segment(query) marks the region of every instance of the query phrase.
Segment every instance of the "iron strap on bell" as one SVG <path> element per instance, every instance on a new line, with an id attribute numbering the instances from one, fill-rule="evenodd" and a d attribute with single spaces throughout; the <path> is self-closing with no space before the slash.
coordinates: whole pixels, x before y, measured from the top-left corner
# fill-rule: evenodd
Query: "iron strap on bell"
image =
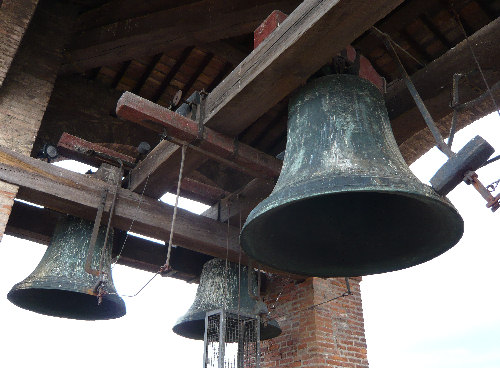
<path id="1" fill-rule="evenodd" d="M 250 282 L 248 275 L 248 267 L 242 265 L 240 271 L 237 264 L 227 262 L 227 269 L 225 260 L 215 258 L 205 263 L 203 267 L 195 300 L 185 315 L 178 319 L 172 330 L 177 334 L 189 338 L 203 340 L 205 331 L 205 319 L 208 312 L 221 309 L 243 315 L 257 315 L 268 311 L 262 301 L 258 301 L 248 294 L 250 289 L 253 295 L 257 295 L 257 275 L 252 270 Z M 260 324 L 260 340 L 266 340 L 277 336 L 282 332 L 276 320 L 271 320 Z"/>
<path id="2" fill-rule="evenodd" d="M 87 258 L 93 226 L 91 222 L 71 216 L 67 216 L 58 221 L 51 243 L 37 267 L 27 278 L 13 287 L 7 296 L 10 301 L 19 307 L 39 313 L 53 316 L 85 320 L 96 320 L 116 318 L 125 315 L 126 309 L 123 301 L 116 293 L 111 276 L 111 233 L 102 260 L 102 267 L 100 267 L 102 250 L 105 246 L 104 242 L 106 227 L 101 225 L 92 257 L 91 266 L 95 269 L 101 268 L 106 275 L 104 289 L 105 293 L 101 296 L 101 301 L 98 305 L 98 287 L 102 281 L 99 276 L 85 272 L 85 263 Z"/>
<path id="3" fill-rule="evenodd" d="M 249 256 L 272 267 L 297 274 L 326 277 L 367 275 L 401 269 L 425 262 L 443 253 L 458 242 L 463 232 L 463 221 L 451 203 L 415 177 L 403 159 L 393 135 L 382 95 L 373 84 L 357 76 L 338 74 L 315 79 L 296 92 L 290 99 L 287 144 L 282 171 L 273 192 L 250 213 L 242 230 L 241 243 L 244 250 Z"/>

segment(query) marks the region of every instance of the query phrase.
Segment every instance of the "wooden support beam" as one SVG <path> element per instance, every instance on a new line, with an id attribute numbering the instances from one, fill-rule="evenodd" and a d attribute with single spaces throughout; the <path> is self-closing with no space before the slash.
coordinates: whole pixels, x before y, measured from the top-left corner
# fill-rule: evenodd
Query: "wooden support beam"
<path id="1" fill-rule="evenodd" d="M 299 4 L 300 0 L 280 0 L 276 1 L 266 0 L 233 0 L 229 7 L 227 1 L 219 0 L 202 0 L 193 3 L 189 2 L 172 8 L 156 11 L 136 17 L 116 20 L 112 23 L 81 31 L 75 37 L 73 42 L 69 47 L 67 62 L 64 72 L 80 72 L 97 66 L 110 65 L 144 55 L 151 55 L 181 47 L 207 43 L 252 32 L 259 23 L 273 10 L 277 8 L 287 12 L 291 11 Z"/>
<path id="2" fill-rule="evenodd" d="M 465 102 L 478 97 L 483 92 L 478 92 L 476 88 L 471 88 L 471 84 L 485 88 L 466 41 L 464 40 L 446 53 L 411 76 L 412 81 L 424 101 L 426 106 L 436 122 L 453 112 L 450 106 L 452 91 L 452 78 L 455 73 L 461 73 L 467 75 L 468 81 L 464 79 L 460 82 L 459 87 L 460 102 Z M 386 96 L 386 104 L 391 120 L 392 127 L 398 144 L 402 144 L 421 130 L 427 129 L 424 121 L 403 81 L 399 80 L 389 85 Z M 468 38 L 491 86 L 500 81 L 500 75 L 496 62 L 500 57 L 500 49 L 497 45 L 500 41 L 500 18 L 498 18 Z M 403 149 L 403 154 L 407 160 L 412 161 L 416 158 L 414 154 L 407 156 Z M 413 147 L 422 154 L 426 151 Z M 485 113 L 493 111 L 494 107 Z"/>
<path id="3" fill-rule="evenodd" d="M 61 214 L 57 212 L 44 208 L 37 207 L 17 201 L 15 201 L 6 227 L 5 233 L 23 239 L 46 245 L 50 243 L 56 224 Z"/>
<path id="4" fill-rule="evenodd" d="M 134 166 L 135 158 L 121 153 L 98 144 L 86 141 L 86 140 L 73 136 L 67 133 L 63 133 L 58 143 L 57 142 L 58 153 L 62 156 L 97 167 L 104 162 L 111 164 L 115 166 L 119 166 L 118 159 L 122 161 L 125 169 L 130 169 Z"/>
<path id="5" fill-rule="evenodd" d="M 75 173 L 41 161 L 14 152 L 5 148 L 0 147 L 0 180 L 20 186 L 18 197 L 54 210 L 90 220 L 94 220 L 96 210 L 99 204 L 102 191 L 107 188 L 114 191 L 107 183 L 89 176 Z M 238 261 L 239 253 L 238 237 L 239 233 L 238 229 L 202 216 L 196 215 L 182 209 L 178 209 L 173 240 L 175 244 L 202 253 L 217 257 L 225 258 L 227 253 L 230 261 Z M 173 212 L 173 207 L 151 198 L 144 197 L 125 189 L 119 189 L 112 226 L 127 231 L 134 220 L 132 231 L 158 239 L 168 240 Z M 106 203 L 107 212 L 111 203 Z"/>
<path id="6" fill-rule="evenodd" d="M 242 223 L 243 223 L 252 209 L 269 195 L 273 190 L 275 183 L 271 181 L 267 181 L 262 179 L 254 179 L 239 191 L 233 193 L 221 200 L 203 213 L 204 216 L 224 222 L 230 221 L 231 226 L 239 227 L 240 215 Z"/>
<path id="7" fill-rule="evenodd" d="M 93 221 L 104 189 L 114 192 L 115 186 L 93 177 L 72 172 L 42 161 L 15 152 L 0 146 L 0 180 L 19 186 L 18 198 L 46 207 L 53 210 Z M 182 209 L 178 209 L 174 231 L 173 244 L 197 252 L 235 262 L 240 261 L 244 264 L 248 264 L 249 260 L 239 247 L 239 229 L 207 217 L 194 214 Z M 168 242 L 173 212 L 173 207 L 157 200 L 120 188 L 118 192 L 111 226 L 129 232 L 131 222 L 134 222 L 131 231 Z M 303 279 L 302 276 L 292 275 L 267 267 L 261 268 L 272 273 L 283 274 L 296 279 Z M 108 197 L 102 221 L 106 221 L 112 199 Z"/>
<path id="8" fill-rule="evenodd" d="M 170 139 L 177 143 L 187 142 L 193 150 L 200 149 L 202 153 L 216 160 L 220 160 L 225 164 L 233 163 L 234 167 L 256 177 L 267 178 L 277 178 L 281 170 L 282 162 L 274 157 L 259 151 L 252 147 L 237 141 L 233 138 L 218 133 L 207 127 L 201 131 L 198 123 L 177 113 L 129 92 L 125 92 L 117 103 L 117 116 L 123 119 L 147 126 L 155 124 L 165 129 Z M 171 145 L 167 142 L 163 145 L 166 149 L 170 149 Z M 136 182 L 132 180 L 133 184 L 131 188 L 135 188 Z"/>
<path id="9" fill-rule="evenodd" d="M 228 76 L 207 97 L 204 124 L 224 134 L 237 135 L 273 106 L 306 81 L 311 75 L 376 22 L 402 2 L 398 0 L 356 1 L 338 0 L 334 1 L 311 0 L 305 1 L 294 10 L 273 33 Z"/>

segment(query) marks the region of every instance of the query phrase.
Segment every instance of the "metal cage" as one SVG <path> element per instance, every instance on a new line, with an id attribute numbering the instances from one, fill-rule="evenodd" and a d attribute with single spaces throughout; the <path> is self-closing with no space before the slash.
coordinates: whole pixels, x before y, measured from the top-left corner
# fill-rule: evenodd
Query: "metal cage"
<path id="1" fill-rule="evenodd" d="M 253 315 L 247 315 L 235 312 L 219 309 L 206 313 L 205 322 L 204 351 L 203 368 L 260 368 L 260 317 Z"/>

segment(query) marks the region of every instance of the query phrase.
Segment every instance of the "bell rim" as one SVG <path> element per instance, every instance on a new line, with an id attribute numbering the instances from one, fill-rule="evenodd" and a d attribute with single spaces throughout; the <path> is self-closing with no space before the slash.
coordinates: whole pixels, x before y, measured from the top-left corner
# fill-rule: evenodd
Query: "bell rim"
<path id="1" fill-rule="evenodd" d="M 100 305 L 97 305 L 97 296 L 88 290 L 77 290 L 66 288 L 57 288 L 46 286 L 42 286 L 26 287 L 22 282 L 13 286 L 7 295 L 7 299 L 12 303 L 18 307 L 33 312 L 54 317 L 91 321 L 98 320 L 104 320 L 120 318 L 126 314 L 126 307 L 125 303 L 121 297 L 114 293 L 104 294 Z M 56 303 L 54 299 L 47 303 L 40 302 L 40 296 L 49 296 L 52 294 L 52 298 L 63 296 L 77 298 L 81 301 L 85 302 L 87 306 L 91 306 L 92 309 L 84 310 L 76 313 L 72 313 L 73 309 L 68 309 L 62 304 Z M 37 299 L 37 303 L 31 303 L 29 302 Z M 57 307 L 62 309 L 53 308 Z"/>
<path id="2" fill-rule="evenodd" d="M 279 202 L 274 199 L 278 197 L 274 191 L 271 195 L 258 204 L 249 214 L 240 234 L 240 242 L 243 250 L 251 257 L 261 263 L 279 270 L 302 276 L 325 277 L 350 277 L 371 275 L 400 270 L 415 266 L 426 262 L 446 252 L 459 242 L 463 234 L 464 228 L 464 223 L 462 218 L 456 209 L 446 197 L 440 196 L 436 193 L 428 186 L 422 183 L 418 184 L 427 189 L 423 192 L 411 191 L 380 186 L 367 186 L 360 188 L 349 188 L 349 191 L 342 191 L 340 187 L 326 193 L 308 193 L 306 198 L 297 196 L 288 197 L 286 202 Z M 305 272 L 296 268 L 288 268 L 279 263 L 269 261 L 252 250 L 248 238 L 250 233 L 255 233 L 256 229 L 250 229 L 258 220 L 262 221 L 263 216 L 269 217 L 269 214 L 275 210 L 284 208 L 312 198 L 319 198 L 323 196 L 337 196 L 362 193 L 394 195 L 395 196 L 410 198 L 423 203 L 439 207 L 442 214 L 447 214 L 446 218 L 449 219 L 449 225 L 454 224 L 452 231 L 449 232 L 455 235 L 450 237 L 449 242 L 444 246 L 440 247 L 438 251 L 401 267 L 396 264 L 392 267 L 386 267 L 385 269 L 375 272 L 316 272 L 318 273 Z M 332 190 L 331 186 L 327 186 L 326 190 Z"/>
<path id="3" fill-rule="evenodd" d="M 204 340 L 205 322 L 205 318 L 206 312 L 199 311 L 186 318 L 186 316 L 181 317 L 172 328 L 173 332 L 180 336 L 196 340 Z M 259 339 L 262 341 L 274 338 L 280 335 L 282 331 L 278 323 L 275 319 L 271 319 L 265 324 L 262 320 L 260 323 L 261 338 Z"/>

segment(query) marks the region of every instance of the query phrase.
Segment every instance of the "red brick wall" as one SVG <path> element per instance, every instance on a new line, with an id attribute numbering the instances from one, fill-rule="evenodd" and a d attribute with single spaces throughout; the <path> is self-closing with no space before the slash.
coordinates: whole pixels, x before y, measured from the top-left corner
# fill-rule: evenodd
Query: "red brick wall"
<path id="1" fill-rule="evenodd" d="M 5 0 L 1 3 L 0 14 L 0 87 L 4 80 L 21 41 L 31 19 L 37 4 L 39 0 Z"/>
<path id="2" fill-rule="evenodd" d="M 276 316 L 283 331 L 279 337 L 262 343 L 262 349 L 263 357 L 261 366 L 265 368 L 278 367 L 313 367 L 317 368 L 334 367 L 368 368 L 368 364 L 360 288 L 360 278 L 351 278 L 350 283 L 353 294 L 310 309 L 312 305 L 319 304 L 347 291 L 344 278 L 334 279 L 308 278 L 305 282 L 295 285 L 292 281 L 284 284 L 282 279 L 277 278 L 270 283 L 266 299 L 271 311 L 271 316 Z M 278 301 L 274 302 L 280 293 Z"/>
<path id="3" fill-rule="evenodd" d="M 41 0 L 36 10 L 31 23 L 23 38 L 21 29 L 11 34 L 11 26 L 19 19 L 13 14 L 11 22 L 0 22 L 0 38 L 11 36 L 13 45 L 22 36 L 22 41 L 0 89 L 0 145 L 8 147 L 18 152 L 29 155 L 43 116 L 51 95 L 53 87 L 62 59 L 62 52 L 64 43 L 70 32 L 74 16 L 74 10 L 62 2 L 51 0 Z M 0 182 L 0 240 L 1 240 L 14 198 L 17 193 L 17 187 Z M 5 63 L 1 59 L 0 64 L 0 77 Z M 24 0 L 18 3 L 32 3 Z M 8 5 L 5 1 L 1 9 Z M 7 17 L 7 13 L 1 17 Z"/>

